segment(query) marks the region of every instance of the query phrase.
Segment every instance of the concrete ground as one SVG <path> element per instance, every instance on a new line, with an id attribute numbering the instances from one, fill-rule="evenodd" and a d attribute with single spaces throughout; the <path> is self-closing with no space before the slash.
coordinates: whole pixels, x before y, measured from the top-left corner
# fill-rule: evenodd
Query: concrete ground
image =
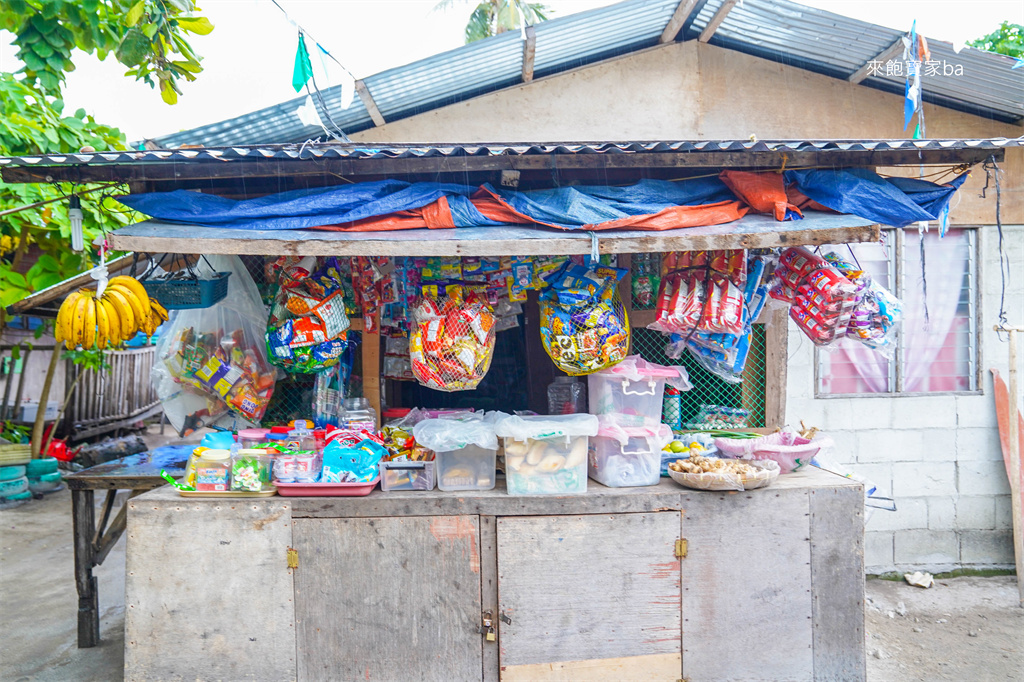
<path id="1" fill-rule="evenodd" d="M 123 656 L 125 537 L 94 572 L 98 579 L 102 645 L 91 649 L 77 649 L 77 596 L 74 582 L 70 492 L 63 490 L 0 513 L 0 678 L 3 682 L 90 681 L 105 682 L 122 679 Z M 869 580 L 866 585 L 868 680 L 874 682 L 965 680 L 972 682 L 1024 680 L 1024 610 L 1017 605 L 1016 581 L 1012 576 L 944 579 L 926 591 L 900 582 Z M 104 497 L 97 494 L 97 507 Z"/>

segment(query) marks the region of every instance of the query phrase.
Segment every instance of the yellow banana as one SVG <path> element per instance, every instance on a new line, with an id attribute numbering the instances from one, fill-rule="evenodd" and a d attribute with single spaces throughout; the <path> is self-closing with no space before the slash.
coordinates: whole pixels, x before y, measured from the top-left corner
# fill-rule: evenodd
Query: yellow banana
<path id="1" fill-rule="evenodd" d="M 148 317 L 148 308 L 144 306 L 142 302 L 132 290 L 119 284 L 108 285 L 108 290 L 116 291 L 121 293 L 129 304 L 131 306 L 137 325 L 141 325 L 141 322 Z M 148 306 L 148 297 L 146 302 Z"/>
<path id="2" fill-rule="evenodd" d="M 167 310 L 154 298 L 150 298 L 151 309 L 156 313 L 159 318 L 161 322 L 168 320 L 169 314 Z"/>
<path id="3" fill-rule="evenodd" d="M 108 345 L 113 346 L 119 345 L 122 340 L 121 322 L 116 308 L 112 302 L 107 296 L 97 301 L 104 310 L 107 320 L 108 328 L 107 341 Z"/>
<path id="4" fill-rule="evenodd" d="M 71 326 L 77 301 L 81 296 L 80 291 L 75 291 L 68 296 L 62 304 L 58 312 L 55 325 L 55 335 L 59 341 L 63 340 L 66 341 L 71 339 Z"/>
<path id="5" fill-rule="evenodd" d="M 147 341 L 151 339 L 157 328 L 162 323 L 155 311 L 153 311 L 146 319 L 140 330 L 147 335 Z"/>
<path id="6" fill-rule="evenodd" d="M 96 344 L 96 319 L 95 298 L 91 295 L 86 295 L 85 311 L 84 312 L 82 342 L 83 348 L 88 349 L 94 348 Z"/>
<path id="7" fill-rule="evenodd" d="M 135 334 L 138 328 L 132 307 L 126 297 L 116 288 L 107 287 L 104 293 L 104 298 L 108 297 L 114 308 L 119 319 L 119 325 L 121 334 L 120 339 L 126 341 L 132 338 Z"/>
<path id="8" fill-rule="evenodd" d="M 100 300 L 94 298 L 96 323 L 96 346 L 100 349 L 104 349 L 108 346 L 109 332 L 109 322 L 106 309 Z"/>
<path id="9" fill-rule="evenodd" d="M 142 318 L 148 318 L 151 308 L 150 299 L 143 285 L 137 280 L 129 276 L 121 275 L 110 279 L 108 285 L 122 286 L 132 292 L 141 305 L 143 313 Z"/>
<path id="10" fill-rule="evenodd" d="M 83 344 L 86 310 L 90 301 L 91 300 L 83 294 L 77 300 L 72 322 L 72 333 L 70 337 L 71 347 L 73 348 Z"/>

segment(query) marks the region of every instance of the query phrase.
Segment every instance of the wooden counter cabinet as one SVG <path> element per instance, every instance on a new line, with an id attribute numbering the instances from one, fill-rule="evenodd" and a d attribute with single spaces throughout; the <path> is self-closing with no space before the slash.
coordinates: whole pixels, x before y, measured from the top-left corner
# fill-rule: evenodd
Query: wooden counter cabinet
<path id="1" fill-rule="evenodd" d="M 863 492 L 860 484 L 814 469 L 781 477 L 774 487 L 742 493 L 688 491 L 667 480 L 654 487 L 611 489 L 591 481 L 587 496 L 511 497 L 503 489 L 466 493 L 377 491 L 367 498 L 277 498 L 241 500 L 186 500 L 165 487 L 129 501 L 125 679 L 479 680 L 863 680 L 865 675 L 863 596 Z"/>

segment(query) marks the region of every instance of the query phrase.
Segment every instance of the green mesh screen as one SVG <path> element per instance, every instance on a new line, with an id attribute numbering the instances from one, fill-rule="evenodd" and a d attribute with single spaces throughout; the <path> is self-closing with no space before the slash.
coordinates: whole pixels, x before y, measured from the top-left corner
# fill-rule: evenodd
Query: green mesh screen
<path id="1" fill-rule="evenodd" d="M 662 420 L 671 425 L 696 422 L 703 406 L 715 406 L 746 409 L 749 413 L 745 424 L 749 427 L 763 427 L 765 423 L 765 340 L 764 325 L 753 325 L 750 349 L 744 373 L 744 381 L 739 384 L 728 383 L 703 368 L 687 352 L 678 360 L 669 359 L 665 354 L 666 337 L 658 332 L 642 328 L 633 329 L 632 352 L 641 355 L 646 361 L 667 365 L 681 365 L 686 368 L 693 388 L 679 396 L 677 409 L 675 400 L 667 396 Z"/>

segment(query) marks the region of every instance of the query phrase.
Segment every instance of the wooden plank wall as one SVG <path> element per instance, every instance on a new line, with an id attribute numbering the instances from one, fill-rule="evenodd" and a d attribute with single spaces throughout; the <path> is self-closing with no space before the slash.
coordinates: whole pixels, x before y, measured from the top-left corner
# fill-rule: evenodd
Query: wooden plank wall
<path id="1" fill-rule="evenodd" d="M 864 495 L 861 488 L 844 487 L 817 489 L 809 491 L 811 530 L 810 534 L 814 670 L 814 680 L 822 682 L 837 680 L 862 681 L 866 679 L 864 602 Z"/>
<path id="2" fill-rule="evenodd" d="M 293 536 L 300 564 L 295 577 L 295 613 L 298 644 L 298 677 L 302 680 L 416 680 L 444 682 L 482 678 L 481 589 L 478 516 L 339 519 L 296 519 Z"/>
<path id="3" fill-rule="evenodd" d="M 546 517 L 501 517 L 497 519 L 499 615 L 502 620 L 500 642 L 501 679 L 506 682 L 521 680 L 612 679 L 627 666 L 631 681 L 679 678 L 681 670 L 680 564 L 674 553 L 681 513 L 670 511 L 646 514 L 598 515 Z M 610 674 L 592 678 L 602 668 Z"/>
<path id="4" fill-rule="evenodd" d="M 182 498 L 155 501 L 141 495 L 128 501 L 125 595 L 125 680 L 294 680 L 296 672 L 293 585 L 285 551 L 292 543 L 290 503 L 282 498 L 222 500 L 189 500 Z"/>
<path id="5" fill-rule="evenodd" d="M 808 496 L 806 489 L 767 489 L 739 493 L 693 494 L 684 499 L 685 511 L 682 522 L 682 536 L 688 540 L 688 555 L 682 563 L 683 601 L 683 677 L 693 680 L 809 680 L 813 678 L 811 568 Z"/>

